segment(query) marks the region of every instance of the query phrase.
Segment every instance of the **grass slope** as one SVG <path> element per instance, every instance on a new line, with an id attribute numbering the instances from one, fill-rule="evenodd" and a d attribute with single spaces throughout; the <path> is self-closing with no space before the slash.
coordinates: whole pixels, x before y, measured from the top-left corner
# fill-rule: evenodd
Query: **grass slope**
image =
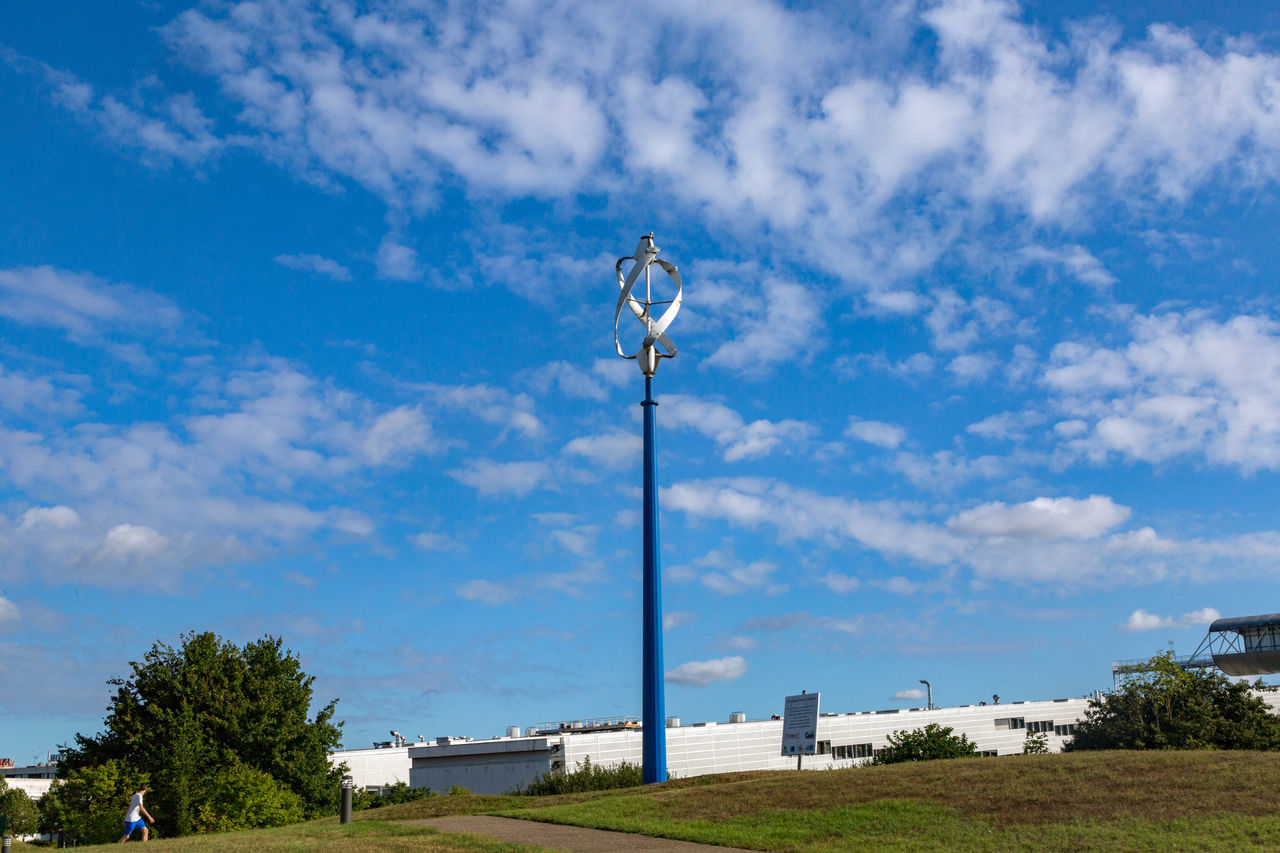
<path id="1" fill-rule="evenodd" d="M 943 761 L 812 773 L 748 773 L 680 780 L 651 788 L 543 798 L 479 797 L 436 798 L 379 810 L 378 820 L 466 813 L 491 813 L 756 849 L 788 851 L 867 850 L 1280 850 L 1280 754 L 1237 752 L 1110 752 Z"/>
<path id="2" fill-rule="evenodd" d="M 431 828 L 410 826 L 371 820 L 344 826 L 338 824 L 334 817 L 323 820 L 274 829 L 214 834 L 173 839 L 154 839 L 143 849 L 152 853 L 209 853 L 216 851 L 247 850 L 264 853 L 312 853 L 316 851 L 335 851 L 339 853 L 380 853 L 384 851 L 412 853 L 547 853 L 546 849 L 504 843 L 465 834 L 440 832 Z M 77 850 L 120 850 L 119 844 L 80 846 Z M 30 850 L 47 849 L 24 844 Z"/>

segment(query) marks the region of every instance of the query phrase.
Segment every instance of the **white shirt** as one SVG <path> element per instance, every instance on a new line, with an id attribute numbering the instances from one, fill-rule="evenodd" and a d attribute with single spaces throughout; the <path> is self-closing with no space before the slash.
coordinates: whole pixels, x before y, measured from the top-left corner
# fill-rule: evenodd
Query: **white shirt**
<path id="1" fill-rule="evenodd" d="M 139 791 L 134 794 L 131 800 L 130 806 L 125 818 L 126 822 L 131 823 L 140 819 L 140 814 L 143 803 L 143 792 Z"/>

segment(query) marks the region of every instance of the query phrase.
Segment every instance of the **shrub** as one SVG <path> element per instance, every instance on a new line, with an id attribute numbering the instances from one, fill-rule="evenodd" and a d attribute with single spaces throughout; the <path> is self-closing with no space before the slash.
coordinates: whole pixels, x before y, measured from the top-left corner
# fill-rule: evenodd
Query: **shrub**
<path id="1" fill-rule="evenodd" d="M 931 723 L 920 729 L 896 731 L 888 736 L 889 745 L 873 757 L 872 764 L 885 765 L 906 762 L 977 756 L 976 746 L 965 735 L 955 736 L 952 728 Z"/>
<path id="2" fill-rule="evenodd" d="M 1048 744 L 1047 734 L 1043 732 L 1028 732 L 1025 738 L 1023 752 L 1024 755 L 1042 754 L 1048 754 L 1050 751 Z"/>
<path id="3" fill-rule="evenodd" d="M 541 796 L 557 794 L 605 790 L 638 786 L 642 784 L 642 773 L 639 765 L 624 761 L 612 767 L 605 767 L 591 763 L 589 755 L 577 767 L 575 771 L 568 773 L 551 771 L 541 775 L 524 788 L 516 789 L 510 793 L 526 796 Z"/>

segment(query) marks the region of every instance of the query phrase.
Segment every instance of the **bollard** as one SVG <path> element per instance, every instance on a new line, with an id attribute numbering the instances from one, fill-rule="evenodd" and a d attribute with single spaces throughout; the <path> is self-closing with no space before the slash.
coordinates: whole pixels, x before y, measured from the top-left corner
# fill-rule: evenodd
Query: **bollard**
<path id="1" fill-rule="evenodd" d="M 342 780 L 341 791 L 341 799 L 340 824 L 347 824 L 351 822 L 352 818 L 352 808 L 354 781 L 351 776 L 344 776 Z"/>
<path id="2" fill-rule="evenodd" d="M 12 835 L 5 834 L 0 842 L 0 848 L 7 853 L 11 850 L 12 842 Z"/>

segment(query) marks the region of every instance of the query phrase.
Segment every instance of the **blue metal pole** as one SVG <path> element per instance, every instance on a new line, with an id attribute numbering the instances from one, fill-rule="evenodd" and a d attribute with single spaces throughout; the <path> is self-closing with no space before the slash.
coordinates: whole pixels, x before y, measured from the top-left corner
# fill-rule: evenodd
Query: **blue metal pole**
<path id="1" fill-rule="evenodd" d="M 658 496 L 655 453 L 655 409 L 658 404 L 652 398 L 652 376 L 645 376 L 646 399 L 642 402 L 644 420 L 643 481 L 643 724 L 642 783 L 647 784 L 667 781 L 665 738 L 665 710 L 663 677 L 662 622 L 658 513 Z"/>

